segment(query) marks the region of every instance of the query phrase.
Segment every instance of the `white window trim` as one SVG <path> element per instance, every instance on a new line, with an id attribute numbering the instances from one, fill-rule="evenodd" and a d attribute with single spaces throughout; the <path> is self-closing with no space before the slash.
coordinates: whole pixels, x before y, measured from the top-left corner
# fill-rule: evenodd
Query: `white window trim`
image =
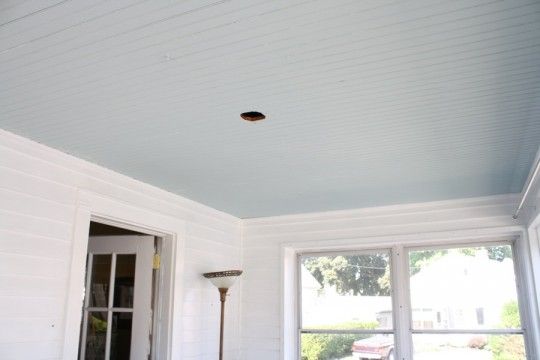
<path id="1" fill-rule="evenodd" d="M 400 282 L 404 285 L 394 288 L 393 306 L 396 311 L 394 318 L 396 353 L 398 359 L 412 360 L 412 340 L 410 328 L 411 321 L 408 269 L 399 269 L 408 263 L 399 259 L 405 255 L 408 248 L 419 247 L 449 246 L 510 241 L 514 241 L 514 261 L 516 268 L 516 279 L 518 287 L 521 314 L 527 353 L 530 359 L 537 359 L 539 344 L 539 322 L 538 299 L 533 274 L 533 259 L 531 255 L 530 238 L 522 226 L 507 226 L 507 227 L 414 234 L 374 237 L 358 239 L 338 239 L 334 240 L 295 242 L 282 244 L 282 317 L 281 358 L 285 360 L 300 360 L 299 337 L 299 307 L 297 306 L 299 298 L 299 275 L 297 258 L 299 254 L 319 252 L 391 249 L 393 264 L 392 268 L 394 283 Z"/>

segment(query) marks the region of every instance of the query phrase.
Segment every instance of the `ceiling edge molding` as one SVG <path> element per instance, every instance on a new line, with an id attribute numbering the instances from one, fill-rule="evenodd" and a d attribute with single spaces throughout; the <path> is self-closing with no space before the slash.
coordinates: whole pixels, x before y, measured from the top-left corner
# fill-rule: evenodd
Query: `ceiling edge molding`
<path id="1" fill-rule="evenodd" d="M 454 212 L 476 210 L 482 211 L 483 209 L 496 208 L 503 216 L 507 214 L 510 220 L 512 217 L 512 212 L 519 200 L 519 194 L 504 194 L 498 195 L 457 199 L 427 202 L 402 204 L 335 211 L 307 213 L 289 215 L 244 219 L 245 226 L 259 226 L 290 225 L 300 223 L 344 220 L 347 219 L 373 219 L 387 217 L 396 217 L 415 214 L 420 216 L 440 212 Z M 521 224 L 521 221 L 515 221 L 516 224 Z"/>

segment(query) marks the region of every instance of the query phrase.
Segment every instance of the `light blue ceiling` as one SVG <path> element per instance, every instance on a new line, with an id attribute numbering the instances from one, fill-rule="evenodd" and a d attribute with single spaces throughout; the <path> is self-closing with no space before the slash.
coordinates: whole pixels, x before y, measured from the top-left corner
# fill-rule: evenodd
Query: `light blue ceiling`
<path id="1" fill-rule="evenodd" d="M 520 192 L 540 141 L 540 1 L 457 0 L 453 1 L 299 1 L 282 0 L 274 1 L 159 1 L 67 2 L 58 0 L 38 2 L 5 1 L 0 7 L 0 127 L 240 217 L 253 217 Z M 240 121 L 239 113 L 251 110 L 263 111 L 268 119 L 257 124 Z"/>

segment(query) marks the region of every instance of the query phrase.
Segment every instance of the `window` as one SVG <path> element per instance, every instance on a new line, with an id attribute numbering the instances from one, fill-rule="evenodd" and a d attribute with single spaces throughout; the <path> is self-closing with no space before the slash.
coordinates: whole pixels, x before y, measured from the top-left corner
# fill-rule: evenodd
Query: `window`
<path id="1" fill-rule="evenodd" d="M 444 359 L 448 358 L 483 359 L 525 359 L 525 349 L 518 304 L 518 298 L 511 245 L 506 245 L 416 250 L 408 251 L 409 269 L 410 301 L 412 312 L 412 341 L 415 359 Z M 436 313 L 440 312 L 445 321 L 434 326 L 424 326 L 416 309 L 427 308 L 431 310 L 422 314 L 422 320 L 430 317 L 437 318 Z"/>
<path id="2" fill-rule="evenodd" d="M 350 253 L 322 255 L 305 255 L 300 257 L 301 309 L 301 358 L 306 360 L 319 359 L 347 359 L 353 355 L 371 359 L 375 356 L 393 359 L 394 354 L 393 335 L 393 311 L 391 294 L 390 267 L 390 251 L 384 252 Z"/>
<path id="3" fill-rule="evenodd" d="M 511 243 L 492 245 L 469 245 L 461 247 L 401 249 L 402 256 L 393 256 L 397 249 L 362 252 L 346 252 L 319 254 L 303 254 L 299 256 L 299 335 L 301 360 L 359 360 L 370 359 L 397 360 L 398 344 L 394 344 L 395 333 L 401 335 L 400 343 L 410 355 L 415 360 L 442 360 L 451 359 L 474 360 L 517 360 L 526 359 L 524 334 L 521 320 Z M 406 316 L 399 316 L 393 305 L 398 304 Z M 408 269 L 408 274 L 400 274 L 396 269 Z M 401 281 L 393 281 L 392 274 L 396 274 Z"/>

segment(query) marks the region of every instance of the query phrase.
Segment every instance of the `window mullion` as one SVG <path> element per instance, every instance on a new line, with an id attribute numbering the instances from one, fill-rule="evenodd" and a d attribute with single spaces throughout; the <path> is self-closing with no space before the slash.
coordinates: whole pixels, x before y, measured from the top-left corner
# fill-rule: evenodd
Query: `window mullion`
<path id="1" fill-rule="evenodd" d="M 394 311 L 395 342 L 397 350 L 397 358 L 404 360 L 412 360 L 412 336 L 410 331 L 411 327 L 411 319 L 408 272 L 409 274 L 409 267 L 407 255 L 403 246 L 398 245 L 392 248 L 391 276 L 392 286 L 392 299 Z"/>

